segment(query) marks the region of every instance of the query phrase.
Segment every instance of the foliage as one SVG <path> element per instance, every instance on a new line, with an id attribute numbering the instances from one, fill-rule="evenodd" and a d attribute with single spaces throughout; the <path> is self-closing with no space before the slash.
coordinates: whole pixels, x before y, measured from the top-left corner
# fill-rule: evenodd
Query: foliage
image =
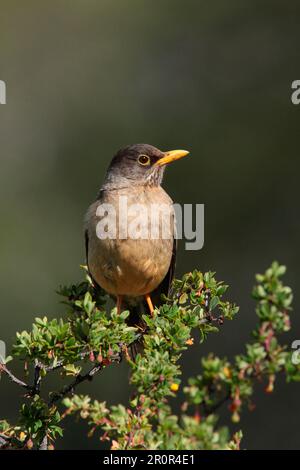
<path id="1" fill-rule="evenodd" d="M 240 431 L 231 436 L 227 428 L 218 426 L 216 411 L 228 400 L 234 423 L 239 421 L 243 406 L 254 407 L 251 399 L 256 380 L 266 379 L 266 392 L 272 392 L 276 374 L 284 372 L 288 381 L 300 381 L 300 368 L 292 363 L 291 352 L 279 343 L 278 335 L 290 329 L 289 313 L 291 309 L 292 295 L 291 289 L 283 285 L 280 279 L 286 269 L 275 262 L 263 275 L 257 275 L 257 284 L 252 292 L 257 304 L 258 325 L 253 333 L 253 341 L 246 345 L 245 351 L 232 361 L 212 355 L 202 358 L 200 375 L 190 378 L 183 390 L 185 396 L 179 416 L 173 413 L 171 403 L 181 384 L 179 360 L 183 351 L 194 343 L 193 334 L 197 328 L 200 333 L 200 340 L 204 341 L 210 333 L 218 331 L 225 320 L 233 320 L 239 308 L 223 298 L 229 286 L 215 280 L 215 273 L 194 271 L 173 282 L 172 292 L 153 316 L 143 315 L 145 327 L 128 325 L 129 312 L 125 311 L 118 315 L 115 308 L 108 314 L 106 310 L 107 297 L 99 288 L 95 289 L 88 275 L 85 282 L 60 289 L 68 309 L 64 319 L 36 318 L 31 331 L 18 333 L 11 355 L 24 361 L 26 370 L 33 367 L 34 375 L 32 386 L 16 378 L 5 363 L 0 366 L 0 371 L 25 390 L 24 402 L 21 407 L 18 423 L 14 426 L 0 420 L 0 446 L 7 447 L 51 449 L 56 439 L 62 435 L 63 420 L 68 415 L 75 414 L 88 421 L 91 434 L 99 431 L 102 441 L 109 441 L 111 449 L 239 449 L 242 435 Z M 114 362 L 120 362 L 124 357 L 131 370 L 130 381 L 135 390 L 127 405 L 109 405 L 86 396 L 74 394 L 75 389 L 82 381 L 89 380 Z M 45 396 L 41 394 L 41 386 L 47 375 L 58 369 L 68 382 L 62 389 Z M 142 342 L 145 350 L 133 360 L 129 352 L 131 345 Z"/>

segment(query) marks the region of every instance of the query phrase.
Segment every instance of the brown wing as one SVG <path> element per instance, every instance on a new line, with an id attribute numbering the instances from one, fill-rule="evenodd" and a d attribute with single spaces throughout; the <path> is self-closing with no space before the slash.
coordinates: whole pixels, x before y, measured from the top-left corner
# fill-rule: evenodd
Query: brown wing
<path id="1" fill-rule="evenodd" d="M 170 291 L 171 284 L 174 277 L 176 264 L 177 245 L 177 241 L 174 237 L 173 244 L 172 255 L 170 264 L 169 269 L 165 277 L 159 286 L 152 292 L 151 297 L 154 306 L 159 306 L 161 303 L 161 295 L 164 294 L 167 296 L 169 295 Z"/>
<path id="2" fill-rule="evenodd" d="M 84 233 L 85 239 L 85 245 L 86 259 L 86 263 L 88 270 L 89 275 L 92 280 L 93 284 L 95 289 L 99 289 L 100 287 L 92 276 L 89 269 L 88 262 L 88 257 L 89 241 L 88 230 L 86 229 Z"/>

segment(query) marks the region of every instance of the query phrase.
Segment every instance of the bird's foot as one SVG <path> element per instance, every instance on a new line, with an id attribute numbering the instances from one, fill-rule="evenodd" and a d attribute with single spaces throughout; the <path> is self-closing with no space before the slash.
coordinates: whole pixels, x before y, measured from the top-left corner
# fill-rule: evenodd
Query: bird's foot
<path id="1" fill-rule="evenodd" d="M 149 294 L 146 294 L 145 297 L 145 299 L 149 308 L 150 313 L 151 317 L 152 315 L 153 317 L 154 309 L 151 298 Z"/>
<path id="2" fill-rule="evenodd" d="M 117 301 L 116 305 L 117 309 L 117 314 L 120 315 L 122 310 L 122 296 L 118 295 L 117 297 Z"/>

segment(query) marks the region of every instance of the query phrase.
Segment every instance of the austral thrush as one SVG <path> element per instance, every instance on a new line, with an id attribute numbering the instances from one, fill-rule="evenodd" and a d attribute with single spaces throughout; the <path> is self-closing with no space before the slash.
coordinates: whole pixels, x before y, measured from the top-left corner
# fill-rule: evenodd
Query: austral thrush
<path id="1" fill-rule="evenodd" d="M 176 241 L 174 235 L 174 210 L 171 199 L 161 186 L 166 165 L 187 155 L 189 152 L 182 150 L 163 152 L 150 145 L 144 144 L 136 144 L 120 150 L 113 158 L 107 171 L 105 179 L 96 200 L 89 208 L 86 216 L 85 227 L 87 266 L 93 281 L 115 298 L 117 303 L 117 311 L 129 309 L 132 323 L 134 315 L 137 319 L 148 306 L 152 316 L 154 306 L 158 305 L 162 293 L 168 294 L 174 271 L 176 254 Z M 105 216 L 108 226 L 116 225 L 116 229 L 109 233 L 100 234 L 97 225 Z M 124 206 L 119 205 L 126 200 L 127 219 L 123 217 Z M 134 232 L 133 228 L 140 230 L 141 226 L 145 229 L 142 235 Z M 105 209 L 99 216 L 99 206 Z M 168 218 L 170 223 L 163 226 Z M 139 211 L 138 218 L 136 211 L 138 205 Z"/>

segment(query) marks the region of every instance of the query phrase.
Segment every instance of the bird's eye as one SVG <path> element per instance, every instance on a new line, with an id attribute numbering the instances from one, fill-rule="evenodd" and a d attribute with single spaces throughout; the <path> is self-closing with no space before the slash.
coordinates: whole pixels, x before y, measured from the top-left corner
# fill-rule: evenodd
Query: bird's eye
<path id="1" fill-rule="evenodd" d="M 146 155 L 142 154 L 143 155 L 139 155 L 138 160 L 139 163 L 144 166 L 150 165 L 150 157 Z"/>

